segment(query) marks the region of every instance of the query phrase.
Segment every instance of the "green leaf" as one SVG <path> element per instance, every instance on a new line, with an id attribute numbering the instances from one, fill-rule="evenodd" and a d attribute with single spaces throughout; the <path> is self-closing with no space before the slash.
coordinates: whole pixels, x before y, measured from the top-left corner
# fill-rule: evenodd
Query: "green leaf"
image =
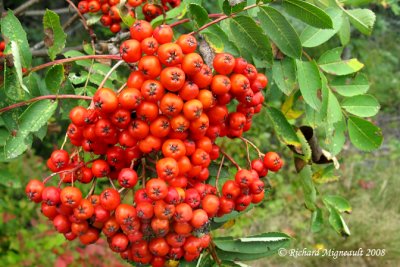
<path id="1" fill-rule="evenodd" d="M 204 32 L 203 35 L 208 44 L 214 49 L 216 53 L 220 53 L 224 52 L 224 44 L 220 37 L 217 35 L 213 33 L 209 32 Z"/>
<path id="2" fill-rule="evenodd" d="M 281 111 L 273 107 L 268 107 L 267 109 L 267 113 L 269 117 L 280 140 L 287 145 L 293 146 L 298 149 L 301 149 L 301 144 L 299 139 L 291 124 L 289 123 Z"/>
<path id="3" fill-rule="evenodd" d="M 70 50 L 64 53 L 63 53 L 66 58 L 70 58 L 75 57 L 85 56 L 86 55 L 78 51 L 74 50 Z M 76 64 L 84 67 L 90 67 L 91 65 L 91 60 L 87 59 L 83 60 L 80 60 L 74 61 Z"/>
<path id="4" fill-rule="evenodd" d="M 15 68 L 8 68 L 6 67 L 4 71 L 4 77 L 3 88 L 4 92 L 7 97 L 8 98 L 15 101 L 22 100 L 25 98 L 26 94 L 27 93 L 23 90 L 19 81 L 17 72 Z"/>
<path id="5" fill-rule="evenodd" d="M 317 28 L 328 29 L 333 28 L 333 23 L 329 15 L 324 11 L 318 7 L 310 3 L 304 1 L 296 0 L 285 0 L 282 4 L 285 11 L 290 15 L 308 24 Z"/>
<path id="6" fill-rule="evenodd" d="M 329 222 L 335 230 L 337 232 L 343 236 L 350 236 L 350 231 L 342 216 L 340 214 L 335 208 L 329 205 L 327 206 L 330 213 L 329 220 Z"/>
<path id="7" fill-rule="evenodd" d="M 32 59 L 32 53 L 31 53 L 26 33 L 22 27 L 21 23 L 19 21 L 15 16 L 12 11 L 8 11 L 6 16 L 1 19 L 1 32 L 4 38 L 8 42 L 14 41 L 18 44 L 19 52 L 21 56 L 21 60 L 22 66 L 26 68 L 30 68 Z M 10 47 L 7 46 L 5 51 L 6 55 L 10 50 Z"/>
<path id="8" fill-rule="evenodd" d="M 343 96 L 347 96 L 348 97 L 362 94 L 366 93 L 369 89 L 370 85 L 368 80 L 365 74 L 359 73 L 353 80 L 352 78 L 354 77 L 343 77 L 345 76 L 340 77 L 336 77 L 332 80 L 331 85 L 332 88 L 336 90 L 336 92 Z"/>
<path id="9" fill-rule="evenodd" d="M 64 70 L 64 66 L 61 64 L 56 64 L 58 65 L 54 65 L 47 71 L 45 79 L 46 86 L 49 91 L 54 94 L 58 94 L 59 91 L 61 86 L 65 79 Z"/>
<path id="10" fill-rule="evenodd" d="M 341 120 L 342 120 L 342 110 L 340 105 L 336 97 L 332 92 L 328 86 L 326 77 L 323 72 L 320 71 L 319 74 L 321 78 L 322 86 L 322 105 L 320 111 L 316 114 L 316 118 L 318 118 L 318 124 L 322 124 L 327 123 L 328 131 L 333 125 L 333 124 Z"/>
<path id="11" fill-rule="evenodd" d="M 329 88 L 328 91 L 328 97 L 327 110 L 326 117 L 327 121 L 329 124 L 333 124 L 339 121 L 341 121 L 343 117 L 342 114 L 341 106 L 340 106 L 339 102 L 336 97 Z"/>
<path id="12" fill-rule="evenodd" d="M 130 11 L 132 9 L 125 5 L 125 1 L 122 1 L 117 5 L 119 14 L 122 21 L 127 27 L 131 27 L 134 23 L 135 21 L 135 17 L 133 17 Z"/>
<path id="13" fill-rule="evenodd" d="M 67 35 L 65 34 L 61 25 L 59 16 L 53 11 L 47 9 L 43 18 L 43 23 L 45 36 L 44 41 L 45 45 L 48 49 L 48 53 L 51 60 L 55 59 L 56 55 L 62 52 L 65 46 L 66 40 Z"/>
<path id="14" fill-rule="evenodd" d="M 27 150 L 29 146 L 32 142 L 32 135 L 24 135 L 21 133 L 17 133 L 16 137 L 11 136 L 6 140 L 6 144 L 4 147 L 4 155 L 6 159 L 10 159 L 15 158 L 23 153 Z"/>
<path id="15" fill-rule="evenodd" d="M 333 29 L 321 29 L 310 26 L 307 26 L 303 31 L 300 36 L 301 43 L 305 47 L 314 47 L 318 46 L 327 41 L 336 34 L 339 30 L 342 24 L 343 20 L 342 16 L 343 12 L 340 9 L 331 7 L 325 10 L 325 11 L 330 17 L 333 23 Z"/>
<path id="16" fill-rule="evenodd" d="M 164 22 L 164 17 L 165 16 L 161 15 L 157 17 L 150 22 L 154 29 L 157 26 L 162 24 L 163 23 L 167 23 L 168 25 L 170 21 L 176 19 L 180 19 L 186 14 L 187 10 L 187 4 L 186 2 L 182 2 L 177 8 L 174 8 L 166 12 L 165 20 Z M 193 2 L 195 1 L 190 1 Z"/>
<path id="17" fill-rule="evenodd" d="M 57 106 L 57 102 L 49 100 L 43 100 L 34 103 L 27 108 L 21 116 L 19 120 L 19 132 L 35 132 L 39 131 L 42 126 L 46 124 L 53 114 Z"/>
<path id="18" fill-rule="evenodd" d="M 9 134 L 9 133 L 6 128 L 1 127 L 0 130 L 0 146 L 4 146 L 5 144 L 5 142 Z"/>
<path id="19" fill-rule="evenodd" d="M 362 117 L 368 117 L 375 116 L 378 112 L 380 108 L 380 106 L 376 98 L 371 95 L 357 95 L 359 96 L 355 96 L 347 98 L 342 102 L 342 107 L 348 112 L 354 115 L 356 115 Z"/>
<path id="20" fill-rule="evenodd" d="M 346 10 L 345 13 L 348 17 L 353 26 L 357 29 L 362 33 L 366 35 L 371 35 L 372 31 L 376 18 L 375 13 L 368 9 L 353 9 L 351 10 Z"/>
<path id="21" fill-rule="evenodd" d="M 280 248 L 289 242 L 291 238 L 287 235 L 283 233 L 275 232 L 266 233 L 254 236 L 246 237 L 235 239 L 229 237 L 215 238 L 214 241 L 216 246 L 223 251 L 243 253 L 246 254 L 252 254 L 267 253 L 274 249 Z"/>
<path id="22" fill-rule="evenodd" d="M 322 230 L 323 224 L 322 210 L 319 208 L 318 208 L 312 213 L 311 226 L 311 231 L 314 233 L 319 232 Z"/>
<path id="23" fill-rule="evenodd" d="M 317 207 L 316 208 L 315 202 L 316 204 L 316 191 L 312 178 L 312 174 L 311 167 L 307 164 L 300 172 L 301 183 L 303 191 L 305 204 L 308 210 L 315 211 Z"/>
<path id="24" fill-rule="evenodd" d="M 357 59 L 353 58 L 353 59 L 342 60 L 341 55 L 343 51 L 343 47 L 338 47 L 331 50 L 326 51 L 319 59 L 318 64 L 321 69 L 327 73 L 340 76 L 351 74 L 357 72 L 363 68 L 364 64 L 360 63 Z"/>
<path id="25" fill-rule="evenodd" d="M 335 175 L 335 168 L 334 164 L 329 164 L 329 165 L 314 172 L 312 177 L 314 182 L 319 184 L 323 184 L 337 181 L 339 178 L 339 176 Z"/>
<path id="26" fill-rule="evenodd" d="M 104 76 L 97 73 L 92 73 L 89 80 L 93 83 L 97 85 L 98 87 L 101 84 L 104 78 Z M 109 79 L 108 78 L 103 87 L 112 88 L 114 87 L 112 81 Z"/>
<path id="27" fill-rule="evenodd" d="M 307 162 L 311 159 L 312 153 L 311 148 L 304 135 L 300 129 L 299 128 L 296 132 L 297 135 L 301 143 L 301 144 L 303 159 L 306 163 Z"/>
<path id="28" fill-rule="evenodd" d="M 328 137 L 327 144 L 328 148 L 332 155 L 337 155 L 342 149 L 346 141 L 345 131 L 346 129 L 346 125 L 344 120 L 341 120 L 333 125 L 333 130 L 332 135 Z"/>
<path id="29" fill-rule="evenodd" d="M 90 42 L 88 43 L 84 43 L 83 46 L 83 51 L 88 55 L 94 55 L 96 52 L 93 48 L 91 43 Z"/>
<path id="30" fill-rule="evenodd" d="M 320 90 L 322 85 L 317 65 L 314 61 L 310 62 L 300 61 L 301 60 L 296 60 L 297 71 L 298 79 L 300 90 L 305 102 L 311 107 L 315 110 L 319 110 L 321 106 L 321 102 L 318 98 L 318 90 Z"/>
<path id="31" fill-rule="evenodd" d="M 379 148 L 382 143 L 383 139 L 382 133 L 381 129 L 370 122 L 366 120 L 353 116 L 349 116 L 348 121 L 348 128 L 350 140 L 355 147 L 361 150 L 366 151 L 371 151 Z"/>
<path id="32" fill-rule="evenodd" d="M 94 63 L 92 67 L 93 71 L 103 76 L 103 77 L 108 74 L 111 69 L 111 67 L 100 63 Z M 109 80 L 117 80 L 117 72 L 114 72 L 110 75 Z"/>
<path id="33" fill-rule="evenodd" d="M 242 10 L 246 7 L 246 3 L 247 4 L 245 0 L 235 1 L 235 2 L 232 6 L 230 2 L 231 1 L 225 0 L 223 3 L 223 10 L 224 14 L 229 15 L 230 15 L 233 13 L 234 13 L 238 12 Z"/>
<path id="34" fill-rule="evenodd" d="M 88 72 L 83 72 L 77 73 L 71 72 L 73 73 L 69 73 L 68 78 L 71 83 L 75 85 L 79 85 L 80 84 L 85 83 L 85 80 L 86 82 L 88 76 Z"/>
<path id="35" fill-rule="evenodd" d="M 350 23 L 348 18 L 344 16 L 342 25 L 340 28 L 339 32 L 339 36 L 342 46 L 346 46 L 350 41 L 351 35 Z"/>
<path id="36" fill-rule="evenodd" d="M 7 139 L 6 144 L 4 148 L 5 153 L 5 157 L 9 159 L 14 158 L 18 156 L 23 153 L 32 141 L 32 136 L 29 134 L 34 133 L 39 131 L 43 125 L 45 125 L 50 118 L 53 114 L 57 106 L 57 102 L 53 102 L 49 100 L 43 100 L 34 103 L 27 108 L 24 112 L 19 119 L 19 128 L 17 133 L 15 137 L 11 136 Z"/>
<path id="37" fill-rule="evenodd" d="M 0 117 L 8 131 L 11 132 L 16 131 L 18 128 L 18 122 L 19 116 L 22 111 L 20 110 L 23 108 L 17 108 L 8 111 L 1 114 L 1 117 Z M 1 95 L 1 90 L 0 93 Z"/>
<path id="38" fill-rule="evenodd" d="M 89 16 L 87 20 L 86 21 L 89 26 L 93 25 L 100 21 L 103 14 L 102 13 L 98 13 L 92 14 L 94 13 L 89 13 L 88 16 Z"/>
<path id="39" fill-rule="evenodd" d="M 256 18 L 259 11 L 259 8 L 257 7 L 255 8 L 254 8 L 247 10 L 248 15 L 251 17 Z M 247 0 L 247 6 L 249 6 L 257 3 L 258 2 L 260 1 L 258 0 Z"/>
<path id="40" fill-rule="evenodd" d="M 238 47 L 233 43 L 232 39 L 234 39 L 229 36 L 229 34 L 232 34 L 228 25 L 227 21 L 222 21 L 219 25 L 215 24 L 202 31 L 203 34 L 210 33 L 215 35 L 218 36 L 223 43 L 224 47 L 224 52 L 230 53 L 235 56 L 239 56 L 240 53 Z M 213 46 L 218 46 L 218 43 L 214 44 L 215 43 L 210 44 Z M 220 27 L 227 25 L 224 29 Z"/>
<path id="41" fill-rule="evenodd" d="M 302 53 L 302 48 L 300 40 L 298 35 L 292 26 L 280 12 L 272 7 L 265 6 L 261 8 L 258 15 L 261 25 L 264 31 L 283 53 L 293 58 L 300 58 Z"/>
<path id="42" fill-rule="evenodd" d="M 273 79 L 277 85 L 278 88 L 284 93 L 289 96 L 293 91 L 296 87 L 296 67 L 295 62 L 292 58 L 286 57 L 283 60 L 279 61 L 274 61 L 274 63 L 272 67 L 272 75 Z"/>
<path id="43" fill-rule="evenodd" d="M 208 22 L 209 20 L 207 11 L 201 5 L 195 4 L 190 4 L 188 9 L 190 18 L 194 22 L 195 26 L 195 28 L 198 28 L 202 26 Z"/>
<path id="44" fill-rule="evenodd" d="M 42 84 L 44 83 L 41 77 L 35 72 L 30 72 L 28 76 L 24 77 L 24 81 L 26 84 L 30 91 L 30 95 L 31 97 L 35 97 L 48 94 L 48 93 L 44 85 Z"/>
<path id="45" fill-rule="evenodd" d="M 230 20 L 230 28 L 233 34 L 234 39 L 236 44 L 241 48 L 246 49 L 253 52 L 253 55 L 260 60 L 264 60 L 268 62 L 272 63 L 272 49 L 268 39 L 264 34 L 261 28 L 257 25 L 255 21 L 249 17 L 245 16 L 238 16 Z"/>
<path id="46" fill-rule="evenodd" d="M 11 49 L 13 57 L 13 62 L 16 72 L 18 78 L 18 82 L 19 82 L 21 87 L 25 92 L 30 93 L 30 92 L 23 82 L 23 77 L 21 61 L 20 52 L 18 45 L 15 41 L 11 41 Z"/>
<path id="47" fill-rule="evenodd" d="M 323 197 L 323 199 L 324 203 L 328 204 L 336 209 L 340 212 L 346 212 L 350 213 L 352 210 L 351 206 L 348 201 L 344 198 L 340 196 L 336 195 L 327 195 Z"/>

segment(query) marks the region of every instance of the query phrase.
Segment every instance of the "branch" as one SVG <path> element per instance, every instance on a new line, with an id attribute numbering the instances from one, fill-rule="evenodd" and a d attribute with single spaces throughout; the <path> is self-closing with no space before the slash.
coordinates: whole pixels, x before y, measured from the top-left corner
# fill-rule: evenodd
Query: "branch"
<path id="1" fill-rule="evenodd" d="M 30 0 L 26 2 L 14 10 L 14 15 L 17 16 L 23 13 L 30 7 L 35 4 L 39 2 L 41 0 Z"/>
<path id="2" fill-rule="evenodd" d="M 49 50 L 45 49 L 36 50 L 33 49 L 31 50 L 32 56 L 37 57 L 44 57 L 48 56 L 48 51 Z M 79 46 L 72 47 L 68 47 L 63 50 L 62 53 L 64 53 L 71 50 L 83 51 L 83 45 L 79 45 Z"/>
<path id="3" fill-rule="evenodd" d="M 189 22 L 190 22 L 190 19 L 186 18 L 187 19 L 183 19 L 170 24 L 170 25 L 168 26 L 173 27 Z M 211 18 L 218 18 L 226 15 L 223 14 L 221 13 L 218 14 L 208 14 L 208 17 Z"/>
<path id="4" fill-rule="evenodd" d="M 220 196 L 219 187 L 219 179 L 222 168 L 224 162 L 225 156 L 222 156 L 222 157 L 219 168 L 217 174 L 216 178 L 215 185 L 217 192 L 218 196 Z"/>
<path id="5" fill-rule="evenodd" d="M 112 74 L 119 66 L 125 62 L 124 60 L 121 60 L 117 62 L 109 71 L 105 76 L 101 83 L 100 84 L 98 88 L 102 88 L 108 79 Z"/>
<path id="6" fill-rule="evenodd" d="M 264 152 L 263 154 L 260 150 L 254 143 L 242 136 L 238 138 L 241 139 L 246 145 L 250 144 L 257 152 L 259 156 L 259 158 L 262 158 L 264 156 Z"/>
<path id="7" fill-rule="evenodd" d="M 79 14 L 75 14 L 67 20 L 62 26 L 63 30 L 65 30 L 69 27 L 79 18 Z M 37 50 L 45 46 L 45 45 L 44 41 L 40 41 L 40 42 L 34 45 L 31 50 Z M 35 56 L 41 56 L 41 54 L 37 55 Z"/>
<path id="8" fill-rule="evenodd" d="M 239 170 L 241 169 L 237 162 L 229 155 L 223 150 L 221 148 L 220 151 L 225 157 L 229 159 L 229 162 L 230 160 L 232 164 Z"/>
<path id="9" fill-rule="evenodd" d="M 119 60 L 121 59 L 120 55 L 87 55 L 83 56 L 68 58 L 57 60 L 50 62 L 34 67 L 29 71 L 31 72 L 35 72 L 54 65 L 58 64 L 62 64 L 75 61 L 89 59 L 106 59 Z"/>
<path id="10" fill-rule="evenodd" d="M 63 170 L 53 173 L 44 179 L 43 178 L 43 183 L 45 184 L 53 177 L 59 174 L 67 173 L 70 172 L 74 172 L 80 168 L 85 165 L 84 161 L 83 163 L 81 163 L 74 167 L 70 169 L 67 169 Z M 61 182 L 63 179 L 62 177 Z M 73 178 L 72 180 L 74 180 Z"/>
<path id="11" fill-rule="evenodd" d="M 79 10 L 74 3 L 70 0 L 66 0 L 69 4 L 77 13 L 81 19 L 82 23 L 84 27 L 88 32 L 90 36 L 93 50 L 95 49 L 95 45 L 96 39 L 97 38 L 93 30 L 92 29 L 87 23 L 86 19 Z"/>
<path id="12" fill-rule="evenodd" d="M 234 17 L 237 14 L 244 11 L 257 7 L 258 7 L 263 4 L 255 4 L 248 6 L 242 10 L 231 14 L 229 15 L 225 15 L 221 16 L 215 20 L 208 23 L 207 23 L 195 31 L 194 31 L 188 34 L 191 35 L 196 34 L 205 29 L 211 26 L 212 25 L 217 23 L 223 20 Z"/>
<path id="13" fill-rule="evenodd" d="M 46 10 L 29 10 L 24 13 L 24 16 L 43 16 L 45 14 Z M 71 11 L 70 10 L 69 8 L 62 8 L 58 9 L 52 9 L 52 11 L 58 14 L 67 14 Z"/>
<path id="14" fill-rule="evenodd" d="M 54 100 L 61 99 L 79 99 L 90 100 L 93 98 L 92 97 L 76 95 L 44 95 L 46 96 L 41 96 L 37 97 L 11 105 L 7 107 L 0 109 L 0 113 L 2 113 L 12 109 L 27 105 L 30 103 L 42 100 L 49 99 L 56 99 Z"/>

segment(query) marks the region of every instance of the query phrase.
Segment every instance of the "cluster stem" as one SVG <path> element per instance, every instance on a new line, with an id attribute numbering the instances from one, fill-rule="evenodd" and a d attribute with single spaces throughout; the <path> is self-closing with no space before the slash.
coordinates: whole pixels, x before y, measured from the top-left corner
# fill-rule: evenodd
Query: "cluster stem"
<path id="1" fill-rule="evenodd" d="M 237 162 L 228 154 L 223 150 L 221 148 L 220 151 L 225 157 L 229 159 L 229 162 L 230 160 L 232 164 L 239 170 L 241 169 Z"/>

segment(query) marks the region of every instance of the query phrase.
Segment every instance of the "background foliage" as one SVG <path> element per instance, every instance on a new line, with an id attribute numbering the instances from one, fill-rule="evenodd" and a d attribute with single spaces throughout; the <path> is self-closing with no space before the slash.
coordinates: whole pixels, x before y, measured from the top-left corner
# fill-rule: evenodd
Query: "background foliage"
<path id="1" fill-rule="evenodd" d="M 317 63 L 296 60 L 287 57 L 266 69 L 271 82 L 267 97 L 275 110 L 265 111 L 256 118 L 253 128 L 246 137 L 255 142 L 263 150 L 280 150 L 284 152 L 287 163 L 284 172 L 270 176 L 271 191 L 267 200 L 261 206 L 226 224 L 224 230 L 218 230 L 217 235 L 245 236 L 268 231 L 280 231 L 296 237 L 291 247 L 300 249 L 305 248 L 320 247 L 347 250 L 362 248 L 387 248 L 387 255 L 382 258 L 342 258 L 334 262 L 343 266 L 356 265 L 360 266 L 397 265 L 400 248 L 397 223 L 400 218 L 399 211 L 398 180 L 395 175 L 400 162 L 399 101 L 399 44 L 399 9 L 396 3 L 387 2 L 345 1 L 347 9 L 371 7 L 377 16 L 374 30 L 370 38 L 360 33 L 370 33 L 369 25 L 354 25 L 347 34 L 342 23 L 340 28 L 336 19 L 331 20 L 333 28 L 341 29 L 341 34 L 334 36 L 326 30 L 318 35 L 327 36 L 327 42 L 317 47 L 322 39 L 312 39 L 314 29 L 293 18 L 288 19 L 295 29 L 286 27 L 289 36 L 293 36 L 293 31 L 302 32 L 298 39 L 282 40 L 270 17 L 285 23 L 276 11 L 264 7 L 260 12 L 260 26 L 283 53 L 293 58 L 301 58 L 301 45 L 312 48 L 306 50 Z M 49 261 L 55 264 L 68 264 L 80 266 L 84 263 L 90 266 L 124 264 L 106 251 L 104 242 L 83 249 L 75 242 L 67 245 L 61 236 L 55 235 L 51 225 L 40 216 L 40 211 L 24 197 L 23 187 L 30 178 L 46 176 L 45 159 L 53 148 L 62 143 L 66 115 L 63 111 L 75 105 L 78 101 L 65 101 L 49 113 L 52 118 L 46 126 L 32 130 L 32 124 L 26 125 L 30 132 L 22 137 L 32 139 L 32 148 L 18 158 L 0 163 L 0 251 L 0 262 L 13 266 L 48 266 Z M 330 107 L 341 104 L 350 124 L 370 123 L 347 114 L 369 117 L 382 128 L 385 139 L 382 147 L 374 153 L 360 153 L 347 141 L 339 158 L 341 165 L 341 171 L 313 166 L 314 176 L 307 176 L 307 166 L 302 172 L 303 176 L 298 176 L 296 167 L 291 161 L 294 153 L 283 143 L 300 142 L 299 135 L 291 136 L 292 132 L 278 136 L 274 135 L 273 123 L 282 111 L 292 124 L 297 118 L 297 125 L 312 124 L 316 115 L 313 109 L 325 105 L 303 91 L 308 86 L 316 88 L 323 85 L 305 84 L 311 75 L 321 75 L 323 70 L 326 74 L 328 83 L 338 94 L 325 87 L 322 92 L 331 102 L 326 104 L 331 125 L 323 125 L 316 134 L 323 140 L 334 128 L 341 129 L 342 112 L 329 112 Z M 97 71 L 88 79 L 88 73 L 75 71 L 91 65 L 91 61 L 82 61 L 75 65 L 68 65 L 69 79 L 53 79 L 45 77 L 61 77 L 65 70 L 55 67 L 25 80 L 33 95 L 56 93 L 62 84 L 60 93 L 86 91 L 90 95 L 108 70 L 101 64 L 92 67 Z M 375 117 L 376 112 L 368 113 L 353 104 L 363 101 L 371 106 L 378 106 L 374 99 L 366 95 L 362 99 L 340 94 L 340 86 L 346 85 L 346 81 L 331 74 L 353 74 L 362 68 L 362 64 L 366 64 L 362 71 L 368 78 L 370 86 L 369 93 L 378 99 L 382 112 Z M 328 208 L 317 212 L 317 207 L 329 206 L 329 198 L 333 195 L 341 195 L 352 205 L 345 208 L 353 214 L 342 214 L 351 231 L 351 237 L 339 237 L 334 230 L 346 235 L 342 227 L 328 227 Z M 293 266 L 293 261 L 302 266 L 328 265 L 328 259 L 318 258 L 280 258 L 276 256 L 267 260 L 251 263 L 252 266 L 281 265 Z M 20 20 L 27 33 L 29 44 L 33 45 L 43 41 L 42 16 L 26 17 L 21 15 Z M 257 49 L 251 52 L 266 60 L 272 60 L 272 55 L 264 49 L 266 39 L 259 39 L 238 47 L 225 45 L 224 50 L 237 50 L 249 56 L 245 48 L 255 44 Z M 68 46 L 80 46 L 82 40 L 91 41 L 78 23 L 68 31 Z M 245 147 L 241 142 L 233 143 L 229 140 L 222 145 L 245 167 Z M 220 23 L 222 28 L 241 33 L 241 26 L 254 23 L 243 16 L 239 16 L 229 22 Z M 219 28 L 214 27 L 207 30 L 204 36 L 217 50 L 226 40 L 217 39 Z M 300 96 L 294 77 L 288 78 L 281 73 L 296 66 L 300 91 L 308 107 L 298 100 Z M 200 6 L 192 5 L 190 13 L 198 24 L 204 23 Z M 52 3 L 37 3 L 34 9 L 57 8 L 66 6 L 52 1 Z M 223 1 L 207 1 L 203 4 L 207 10 L 219 10 Z M 21 62 L 29 65 L 29 49 L 19 46 Z M 112 38 L 107 31 L 95 25 L 94 27 L 99 39 Z M 312 213 L 304 209 L 304 202 L 308 209 L 324 215 L 325 221 L 312 220 Z M 13 100 L 29 97 L 22 86 L 17 95 L 7 94 Z M 359 143 L 353 139 L 354 146 L 367 150 L 379 146 L 374 144 Z M 0 146 L 5 146 L 8 132 L 3 126 L 0 130 Z M 12 9 L 19 6 L 22 1 L 3 1 L 4 7 Z M 338 62 L 339 46 L 348 43 L 343 52 L 346 63 Z M 33 57 L 32 66 L 45 62 L 47 58 Z M 50 59 L 62 50 L 62 44 L 50 51 Z M 110 78 L 116 87 L 124 72 Z M 238 44 L 243 35 L 226 36 Z M 362 85 L 366 85 L 362 76 L 356 76 L 355 81 Z M 89 45 L 77 49 L 90 54 Z M 81 86 L 87 78 L 93 86 L 85 87 Z M 282 7 L 290 14 L 290 1 Z M 65 55 L 76 56 L 81 52 L 70 51 Z M 28 146 L 14 148 L 22 153 Z M 1 116 L 2 125 L 7 125 L 7 119 Z M 47 121 L 48 117 L 43 113 L 40 120 Z M 63 23 L 70 14 L 61 15 Z M 340 152 L 328 146 L 330 153 Z M 265 117 L 274 119 L 266 124 Z M 183 25 L 182 31 L 192 26 Z M 351 32 L 351 43 L 346 41 Z M 307 151 L 301 151 L 302 156 L 307 156 Z M 304 194 L 308 189 L 315 193 Z M 359 134 L 355 128 L 352 136 Z M 256 64 L 265 64 L 255 59 Z M 225 13 L 233 12 L 224 8 Z M 15 77 L 21 74 L 12 72 Z M 334 11 L 328 15 L 336 16 Z"/>

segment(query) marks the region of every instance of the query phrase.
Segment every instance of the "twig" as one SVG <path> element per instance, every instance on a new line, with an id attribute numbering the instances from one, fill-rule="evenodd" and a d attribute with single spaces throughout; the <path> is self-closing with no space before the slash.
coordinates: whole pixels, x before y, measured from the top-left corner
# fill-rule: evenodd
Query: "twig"
<path id="1" fill-rule="evenodd" d="M 34 67 L 30 70 L 30 72 L 34 72 L 57 64 L 62 64 L 75 61 L 89 59 L 110 59 L 119 60 L 122 58 L 118 55 L 86 55 L 84 56 L 83 56 L 68 58 L 57 60 L 50 62 Z"/>
<path id="2" fill-rule="evenodd" d="M 216 262 L 218 266 L 221 266 L 221 261 L 218 257 L 217 253 L 216 252 L 216 248 L 215 244 L 211 239 L 211 241 L 208 248 L 214 261 Z"/>
<path id="3" fill-rule="evenodd" d="M 229 15 L 224 15 L 216 19 L 215 20 L 205 24 L 203 26 L 196 30 L 188 34 L 191 35 L 196 34 L 205 29 L 211 26 L 212 25 L 217 23 L 223 20 L 234 17 L 237 14 L 244 11 L 260 6 L 260 4 L 255 4 L 248 6 L 241 10 L 237 12 L 233 13 Z"/>
<path id="4" fill-rule="evenodd" d="M 131 169 L 133 169 L 134 165 L 136 161 L 136 159 L 134 159 L 131 161 L 130 168 Z"/>
<path id="5" fill-rule="evenodd" d="M 247 162 L 248 160 L 249 169 L 251 166 L 251 161 L 249 151 L 249 146 L 248 142 L 244 142 L 246 146 Z"/>
<path id="6" fill-rule="evenodd" d="M 96 176 L 93 181 L 90 189 L 88 193 L 85 198 L 86 199 L 92 195 L 94 193 L 97 181 L 97 180 Z"/>
<path id="7" fill-rule="evenodd" d="M 0 109 L 0 113 L 6 112 L 6 111 L 23 106 L 28 104 L 34 102 L 46 99 L 53 99 L 57 100 L 58 99 L 78 99 L 91 100 L 92 98 L 93 97 L 74 95 L 44 95 L 46 96 L 41 96 L 37 97 L 24 101 L 14 104 L 4 108 Z"/>
<path id="8" fill-rule="evenodd" d="M 73 22 L 74 22 L 79 18 L 79 14 L 75 14 L 67 20 L 62 26 L 63 30 L 65 30 L 73 24 Z"/>
<path id="9" fill-rule="evenodd" d="M 229 155 L 223 150 L 221 148 L 220 151 L 223 155 L 229 159 L 229 162 L 230 160 L 232 164 L 239 170 L 241 169 L 237 162 Z"/>
<path id="10" fill-rule="evenodd" d="M 117 62 L 109 71 L 105 76 L 104 78 L 100 84 L 98 88 L 102 88 L 103 87 L 105 83 L 116 69 L 122 64 L 124 63 L 124 60 L 121 60 Z"/>
<path id="11" fill-rule="evenodd" d="M 143 157 L 141 161 L 142 165 L 142 175 L 141 173 L 142 179 L 142 188 L 145 188 L 146 178 L 146 159 L 144 158 Z"/>
<path id="12" fill-rule="evenodd" d="M 260 158 L 262 158 L 264 156 L 264 152 L 263 154 L 256 145 L 249 140 L 244 137 L 243 138 L 242 136 L 238 138 L 240 139 L 247 144 L 250 144 L 257 152 Z"/>
<path id="13" fill-rule="evenodd" d="M 156 161 L 148 156 L 147 158 L 146 156 L 146 160 L 150 161 L 149 162 L 154 164 L 155 166 L 156 162 Z"/>
<path id="14" fill-rule="evenodd" d="M 313 60 L 309 54 L 303 50 L 302 51 L 303 54 L 310 62 L 313 61 Z"/>
<path id="15" fill-rule="evenodd" d="M 190 19 L 186 18 L 187 19 L 183 19 L 170 24 L 170 25 L 168 26 L 173 27 L 189 22 L 190 22 Z M 221 13 L 222 14 L 208 14 L 208 17 L 211 18 L 218 18 L 224 16 L 225 16 L 225 15 Z"/>
<path id="16" fill-rule="evenodd" d="M 127 85 L 126 81 L 117 91 L 117 93 L 120 93 Z"/>
<path id="17" fill-rule="evenodd" d="M 108 178 L 110 183 L 113 188 L 113 189 L 117 190 L 111 178 L 109 176 Z"/>
<path id="18" fill-rule="evenodd" d="M 63 149 L 67 141 L 68 135 L 66 132 L 64 139 L 63 144 L 62 142 L 61 151 Z"/>
<path id="19" fill-rule="evenodd" d="M 155 173 L 157 172 L 156 169 L 150 166 L 146 165 L 145 168 Z"/>
<path id="20" fill-rule="evenodd" d="M 217 192 L 218 196 L 220 196 L 219 187 L 219 179 L 223 164 L 225 159 L 225 155 L 224 155 L 221 160 L 221 161 L 217 174 L 216 178 L 215 185 Z"/>
<path id="21" fill-rule="evenodd" d="M 33 50 L 35 49 L 35 45 L 31 52 L 34 57 L 44 57 L 48 56 L 48 51 L 47 49 Z M 73 47 L 68 47 L 63 50 L 62 53 L 64 53 L 71 50 L 83 51 L 83 46 L 81 45 Z M 43 46 L 39 46 L 42 44 L 40 43 L 38 43 L 36 47 L 39 47 L 38 49 L 42 47 L 44 46 L 44 44 L 43 42 Z"/>
<path id="22" fill-rule="evenodd" d="M 77 13 L 81 19 L 82 23 L 84 27 L 88 32 L 90 36 L 91 40 L 91 42 L 93 50 L 95 49 L 95 45 L 96 39 L 97 38 L 93 30 L 92 29 L 87 23 L 86 19 L 79 10 L 74 3 L 70 0 L 66 0 L 69 4 Z"/>
<path id="23" fill-rule="evenodd" d="M 24 16 L 41 16 L 45 14 L 46 10 L 31 10 L 24 12 Z M 52 11 L 58 14 L 67 14 L 71 11 L 70 10 L 69 8 L 61 8 L 57 9 L 52 9 Z"/>
<path id="24" fill-rule="evenodd" d="M 28 1 L 27 1 L 23 4 L 14 10 L 14 15 L 17 16 L 23 13 L 30 7 L 35 4 L 39 2 L 41 0 L 30 0 Z"/>
<path id="25" fill-rule="evenodd" d="M 79 15 L 77 14 L 75 14 L 67 20 L 62 26 L 63 30 L 65 30 L 73 24 L 79 17 Z M 33 56 L 39 56 L 43 54 L 44 53 L 42 52 L 38 54 L 40 55 L 35 55 L 34 52 L 35 54 L 34 50 L 36 50 L 40 49 L 45 46 L 45 45 L 44 41 L 40 41 L 40 42 L 34 45 L 31 50 L 33 50 L 32 52 Z M 47 55 L 47 50 L 42 50 L 46 52 L 44 54 Z"/>
<path id="26" fill-rule="evenodd" d="M 70 172 L 74 172 L 86 164 L 84 163 L 82 163 L 80 164 L 75 167 L 70 169 L 66 169 L 58 172 L 53 173 L 44 179 L 43 178 L 43 183 L 45 184 L 53 177 L 59 174 L 67 173 Z"/>

